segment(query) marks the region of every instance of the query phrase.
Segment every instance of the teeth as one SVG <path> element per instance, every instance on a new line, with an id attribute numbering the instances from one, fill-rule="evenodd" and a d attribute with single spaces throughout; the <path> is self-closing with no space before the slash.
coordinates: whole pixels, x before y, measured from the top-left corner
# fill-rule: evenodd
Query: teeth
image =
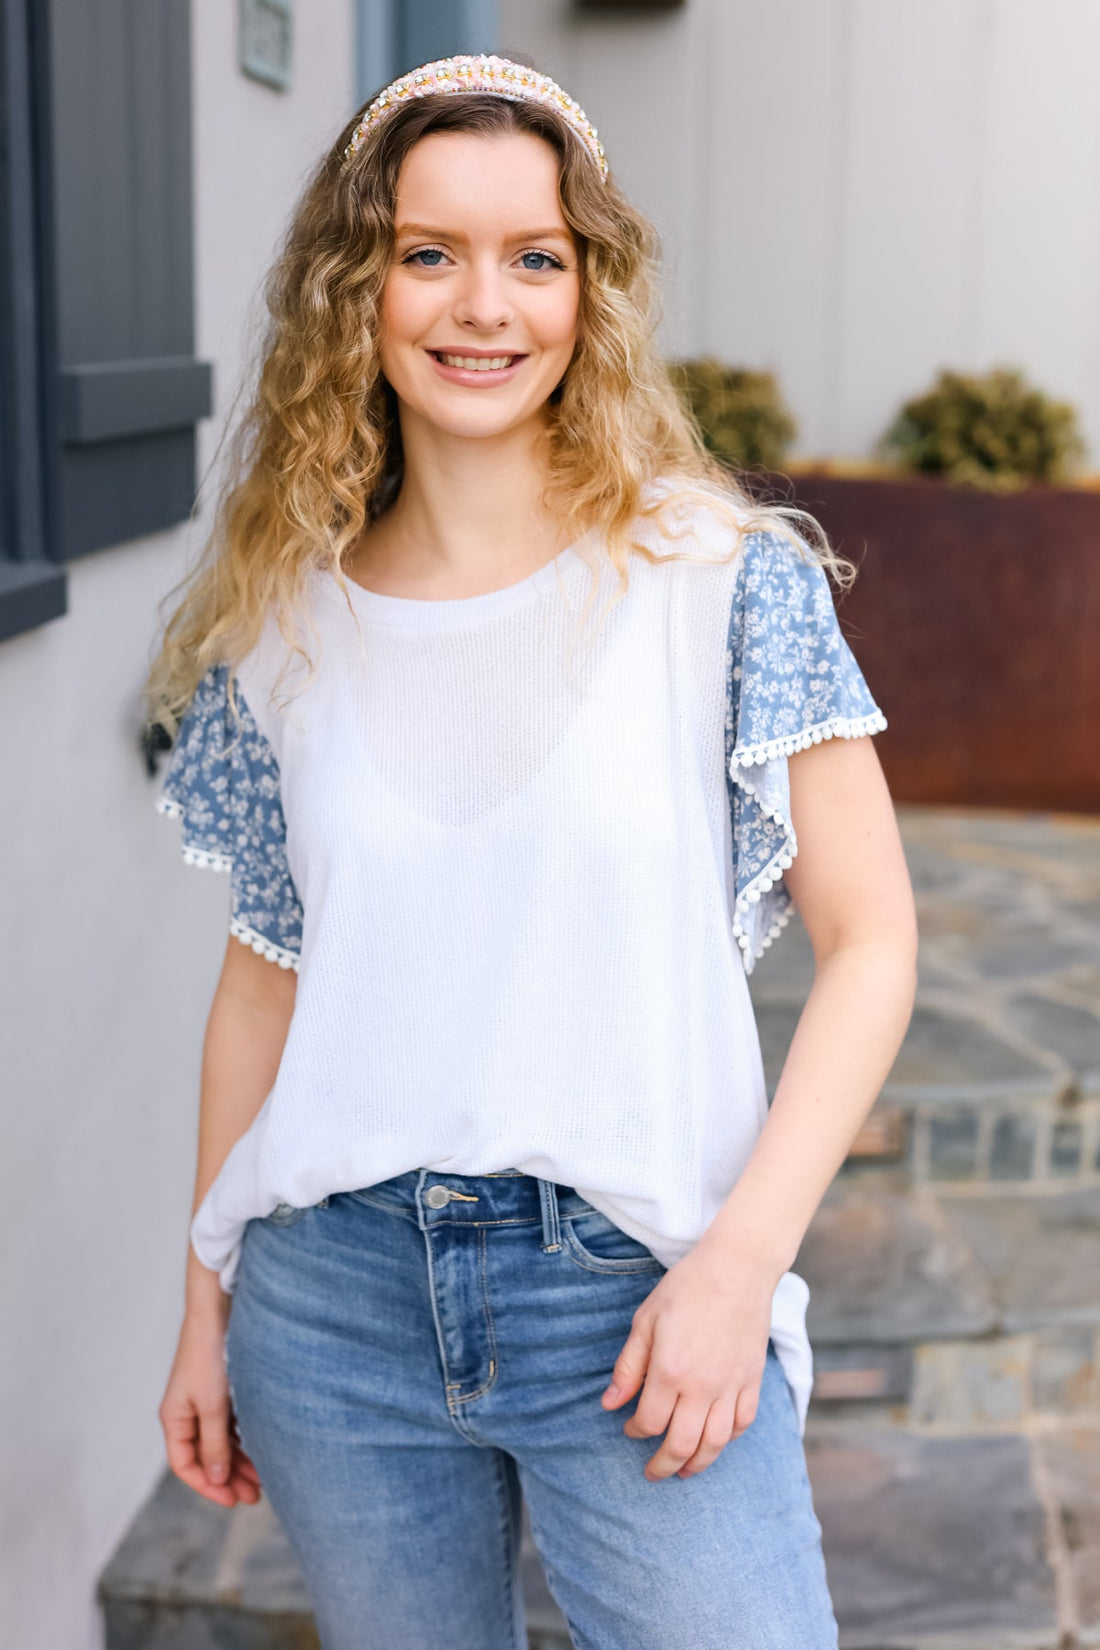
<path id="1" fill-rule="evenodd" d="M 475 371 L 484 370 L 498 370 L 511 365 L 515 357 L 510 355 L 487 358 L 481 357 L 475 358 L 440 353 L 439 357 L 443 363 L 451 366 Z"/>

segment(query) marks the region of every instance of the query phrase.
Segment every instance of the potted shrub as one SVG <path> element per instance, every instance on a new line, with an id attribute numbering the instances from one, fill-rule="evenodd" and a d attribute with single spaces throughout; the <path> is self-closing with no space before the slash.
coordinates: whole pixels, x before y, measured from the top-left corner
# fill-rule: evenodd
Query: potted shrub
<path id="1" fill-rule="evenodd" d="M 754 494 L 797 504 L 818 518 L 833 544 L 860 566 L 860 578 L 837 601 L 841 624 L 890 723 L 877 748 L 897 800 L 1100 813 L 1100 480 L 1078 473 L 1083 451 L 1074 410 L 1029 386 L 1021 373 L 1002 367 L 980 377 L 944 372 L 928 392 L 904 405 L 869 464 L 775 464 L 769 477 L 742 477 Z"/>
<path id="2" fill-rule="evenodd" d="M 711 355 L 669 363 L 673 380 L 696 421 L 708 448 L 722 461 L 739 472 L 774 472 L 782 463 L 787 449 L 797 434 L 797 426 L 780 393 L 775 376 L 769 372 L 725 366 Z"/>

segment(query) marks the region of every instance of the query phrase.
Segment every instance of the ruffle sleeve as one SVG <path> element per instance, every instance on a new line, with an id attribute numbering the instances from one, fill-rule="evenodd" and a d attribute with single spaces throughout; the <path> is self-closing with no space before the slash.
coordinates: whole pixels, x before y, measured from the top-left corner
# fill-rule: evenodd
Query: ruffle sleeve
<path id="1" fill-rule="evenodd" d="M 792 901 L 782 876 L 798 851 L 791 815 L 788 758 L 802 749 L 834 737 L 854 738 L 886 729 L 886 718 L 872 697 L 850 647 L 841 633 L 826 573 L 818 562 L 804 562 L 787 540 L 776 531 L 747 534 L 731 603 L 727 657 L 726 758 L 735 874 L 733 928 L 747 973 L 790 918 Z"/>
<path id="2" fill-rule="evenodd" d="M 242 721 L 236 722 L 229 701 L 230 665 L 226 662 L 209 667 L 183 716 L 155 805 L 158 812 L 182 822 L 182 855 L 186 863 L 230 873 L 230 932 L 260 954 L 286 968 L 297 970 L 301 953 L 302 907 L 288 867 L 278 764 L 270 743 L 258 726 L 237 681 L 233 695 Z"/>

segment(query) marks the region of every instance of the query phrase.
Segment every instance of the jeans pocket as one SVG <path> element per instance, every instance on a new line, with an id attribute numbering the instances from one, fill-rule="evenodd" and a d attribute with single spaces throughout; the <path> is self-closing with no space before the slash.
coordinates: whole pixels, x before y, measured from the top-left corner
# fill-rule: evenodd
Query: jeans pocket
<path id="1" fill-rule="evenodd" d="M 575 1262 L 586 1270 L 607 1273 L 661 1273 L 666 1269 L 649 1248 L 640 1241 L 630 1236 L 599 1210 L 592 1209 L 562 1218 L 561 1226 L 566 1251 Z"/>
<path id="2" fill-rule="evenodd" d="M 388 1213 L 406 1216 L 416 1223 L 417 1218 L 415 1206 L 395 1195 L 378 1190 L 377 1187 L 364 1187 L 346 1191 L 343 1196 L 359 1204 Z"/>

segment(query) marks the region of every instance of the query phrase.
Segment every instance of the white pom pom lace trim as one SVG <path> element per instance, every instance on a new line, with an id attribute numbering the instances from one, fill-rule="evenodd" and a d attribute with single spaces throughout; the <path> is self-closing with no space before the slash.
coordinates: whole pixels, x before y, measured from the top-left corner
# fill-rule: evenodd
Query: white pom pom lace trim
<path id="1" fill-rule="evenodd" d="M 741 921 L 753 906 L 758 904 L 762 894 L 781 880 L 783 871 L 791 865 L 797 853 L 797 841 L 792 822 L 779 811 L 768 807 L 745 775 L 734 771 L 734 758 L 730 758 L 730 775 L 754 801 L 765 816 L 781 827 L 783 834 L 781 846 L 767 864 L 737 896 L 731 927 L 734 936 L 743 953 L 747 972 L 751 970 L 751 965 L 786 927 L 792 914 L 789 906 L 779 912 L 766 934 L 760 937 L 759 948 L 753 951 L 751 938 Z"/>
<path id="2" fill-rule="evenodd" d="M 226 872 L 232 870 L 232 859 L 229 854 L 215 850 L 210 850 L 185 840 L 181 844 L 181 855 L 185 863 L 203 868 Z M 184 811 L 180 803 L 162 793 L 153 800 L 157 812 L 170 818 L 184 820 Z"/>
<path id="3" fill-rule="evenodd" d="M 731 930 L 743 954 L 747 972 L 789 923 L 793 911 L 789 905 L 778 912 L 767 932 L 761 936 L 756 951 L 741 919 L 760 901 L 761 895 L 778 883 L 799 851 L 792 821 L 780 811 L 767 806 L 743 769 L 788 756 L 834 737 L 853 738 L 885 730 L 887 723 L 884 714 L 877 708 L 861 718 L 835 717 L 777 740 L 754 746 L 736 747 L 729 760 L 729 776 L 755 801 L 762 814 L 780 827 L 783 833 L 782 843 L 774 856 L 737 896 Z"/>
<path id="4" fill-rule="evenodd" d="M 732 773 L 733 766 L 746 767 L 783 757 L 788 757 L 804 749 L 835 737 L 854 738 L 885 730 L 888 724 L 884 713 L 877 708 L 861 718 L 836 717 L 773 741 L 735 748 L 731 758 L 731 776 L 737 779 L 738 775 Z"/>
<path id="5" fill-rule="evenodd" d="M 230 933 L 258 954 L 286 969 L 291 969 L 297 972 L 299 967 L 299 954 L 275 944 L 257 931 L 235 918 L 230 918 Z"/>
<path id="6" fill-rule="evenodd" d="M 781 910 L 767 932 L 760 938 L 758 949 L 751 951 L 751 940 L 736 915 L 731 925 L 732 932 L 743 953 L 746 973 L 751 972 L 751 964 L 758 960 L 790 921 L 793 909 L 789 906 Z"/>
<path id="7" fill-rule="evenodd" d="M 207 850 L 196 845 L 183 843 L 181 851 L 184 863 L 223 872 L 231 872 L 233 862 L 231 856 L 215 851 Z"/>
<path id="8" fill-rule="evenodd" d="M 298 971 L 300 954 L 276 944 L 237 918 L 230 917 L 230 933 L 259 954 L 276 963 L 282 968 Z M 181 855 L 186 864 L 226 872 L 232 871 L 232 855 L 203 848 L 195 844 L 184 841 L 181 846 Z M 170 818 L 183 819 L 184 811 L 180 803 L 162 793 L 154 799 L 155 810 Z"/>

